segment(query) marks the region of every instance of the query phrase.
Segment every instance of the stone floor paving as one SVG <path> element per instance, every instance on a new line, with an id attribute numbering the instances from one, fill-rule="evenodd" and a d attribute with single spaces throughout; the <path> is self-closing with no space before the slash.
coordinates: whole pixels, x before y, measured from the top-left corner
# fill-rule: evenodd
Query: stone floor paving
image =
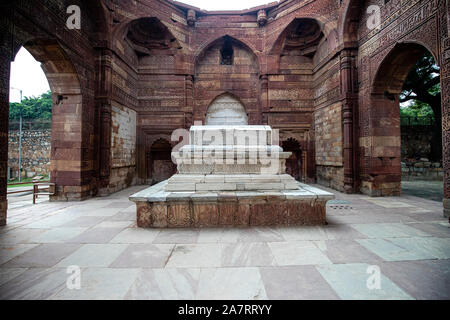
<path id="1" fill-rule="evenodd" d="M 292 299 L 450 299 L 450 227 L 448 221 L 442 217 L 442 203 L 407 194 L 401 197 L 383 198 L 371 198 L 361 195 L 347 195 L 336 192 L 336 200 L 330 201 L 327 207 L 328 225 L 312 227 L 268 227 L 237 229 L 226 228 L 149 230 L 136 228 L 134 204 L 128 201 L 128 197 L 144 187 L 133 187 L 105 198 L 98 198 L 76 203 L 50 203 L 44 200 L 35 205 L 18 206 L 8 211 L 8 226 L 0 227 L 0 299 Z M 80 267 L 81 289 L 70 289 L 71 271 L 73 266 Z M 374 278 L 378 269 L 381 277 Z"/>

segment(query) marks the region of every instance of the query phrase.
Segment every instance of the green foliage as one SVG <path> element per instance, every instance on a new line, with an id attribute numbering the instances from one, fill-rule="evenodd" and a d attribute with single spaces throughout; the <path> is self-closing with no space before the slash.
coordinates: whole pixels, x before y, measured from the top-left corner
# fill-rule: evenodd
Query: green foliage
<path id="1" fill-rule="evenodd" d="M 416 118 L 425 117 L 430 117 L 433 119 L 435 118 L 434 115 L 433 109 L 431 108 L 429 104 L 415 100 L 411 105 L 405 107 L 401 107 L 400 112 L 401 110 L 401 116 L 404 117 L 412 117 Z"/>
<path id="2" fill-rule="evenodd" d="M 21 103 L 9 103 L 9 120 L 19 120 L 21 112 L 23 119 L 28 120 L 50 120 L 52 115 L 52 96 L 50 91 L 46 92 L 48 93 L 44 93 L 38 97 L 25 97 Z"/>
<path id="3" fill-rule="evenodd" d="M 411 117 L 431 117 L 436 120 L 436 115 L 440 118 L 440 96 L 441 94 L 439 68 L 436 64 L 433 57 L 430 53 L 427 53 L 417 62 L 408 75 L 403 86 L 403 90 L 400 95 L 400 102 L 407 103 L 407 104 L 401 107 L 401 115 Z"/>

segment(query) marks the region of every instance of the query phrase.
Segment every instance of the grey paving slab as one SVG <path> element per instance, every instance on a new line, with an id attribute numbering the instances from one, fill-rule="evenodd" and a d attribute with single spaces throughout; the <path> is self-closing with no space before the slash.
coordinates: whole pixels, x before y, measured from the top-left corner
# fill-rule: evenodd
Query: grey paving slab
<path id="1" fill-rule="evenodd" d="M 89 228 L 94 226 L 98 224 L 106 218 L 104 217 L 97 217 L 83 216 L 72 220 L 62 225 L 61 227 L 80 227 Z"/>
<path id="2" fill-rule="evenodd" d="M 103 221 L 93 227 L 96 228 L 111 228 L 122 229 L 127 228 L 133 225 L 134 223 L 135 222 L 127 221 L 113 221 L 107 220 L 109 221 Z"/>
<path id="3" fill-rule="evenodd" d="M 160 244 L 156 245 L 148 244 L 130 244 L 110 265 L 110 267 L 115 268 L 162 268 L 166 265 L 167 261 L 173 250 L 174 245 L 166 244 Z"/>
<path id="4" fill-rule="evenodd" d="M 380 257 L 368 250 L 360 244 L 354 240 L 328 240 L 326 241 L 316 241 L 315 243 L 318 248 L 324 253 L 333 264 L 352 263 L 378 263 L 382 261 Z"/>
<path id="5" fill-rule="evenodd" d="M 62 212 L 58 214 L 56 214 L 51 216 L 32 223 L 26 225 L 26 229 L 27 228 L 50 229 L 51 228 L 59 227 L 79 217 L 79 215 L 71 214 L 69 214 Z"/>
<path id="6" fill-rule="evenodd" d="M 301 226 L 299 227 L 283 227 L 277 228 L 277 231 L 283 236 L 286 241 L 297 241 L 318 240 L 327 240 L 328 236 L 326 232 L 324 227 L 320 226 Z"/>
<path id="7" fill-rule="evenodd" d="M 337 295 L 328 283 L 324 279 L 314 266 L 295 266 L 293 267 L 266 267 L 260 268 L 260 271 L 268 298 L 272 300 L 332 300 L 339 299 Z"/>
<path id="8" fill-rule="evenodd" d="M 327 257 L 313 242 L 309 241 L 299 241 L 295 242 L 273 242 L 268 244 L 275 258 L 276 264 L 279 266 L 310 265 L 330 264 L 332 263 Z"/>
<path id="9" fill-rule="evenodd" d="M 49 229 L 40 229 L 24 228 L 21 228 L 13 230 L 3 233 L 0 234 L 0 244 L 4 245 L 5 244 L 10 244 L 27 243 L 30 238 L 36 237 L 48 230 Z"/>
<path id="10" fill-rule="evenodd" d="M 191 244 L 196 243 L 199 235 L 200 230 L 192 229 L 164 229 L 159 232 L 153 243 L 158 244 Z"/>
<path id="11" fill-rule="evenodd" d="M 88 267 L 108 267 L 128 246 L 124 244 L 86 244 L 83 245 L 73 253 L 58 263 L 55 267 L 67 267 L 71 266 Z"/>
<path id="12" fill-rule="evenodd" d="M 368 273 L 369 264 L 335 264 L 333 265 L 324 265 L 316 267 L 323 277 L 329 284 L 341 299 L 350 300 L 399 300 L 412 299 L 412 297 L 406 293 L 392 281 L 381 273 L 380 276 L 380 289 L 371 287 L 367 285 L 372 274 Z"/>
<path id="13" fill-rule="evenodd" d="M 107 243 L 109 242 L 122 231 L 125 229 L 121 228 L 92 228 L 94 229 L 89 229 L 75 237 L 71 238 L 66 241 L 68 243 L 95 243 L 93 244 Z"/>
<path id="14" fill-rule="evenodd" d="M 103 208 L 105 207 L 99 208 L 91 208 L 89 207 L 84 210 L 83 211 L 82 215 L 85 216 L 107 217 L 111 217 L 115 215 L 122 210 L 124 209 L 120 208 Z"/>
<path id="15" fill-rule="evenodd" d="M 398 223 L 376 223 L 372 224 L 353 224 L 352 226 L 354 229 L 370 238 L 383 238 L 406 237 L 423 237 L 430 236 L 429 234 L 420 230 L 416 229 L 404 224 Z"/>
<path id="16" fill-rule="evenodd" d="M 122 231 L 113 238 L 110 242 L 113 243 L 152 243 L 156 238 L 161 230 L 155 229 L 132 228 L 127 228 Z"/>
<path id="17" fill-rule="evenodd" d="M 129 201 L 113 201 L 104 206 L 103 208 L 115 208 L 126 209 L 130 207 L 136 208 L 135 204 Z"/>
<path id="18" fill-rule="evenodd" d="M 382 264 L 381 268 L 383 273 L 387 276 L 407 293 L 416 299 L 423 300 L 450 300 L 450 260 L 427 260 L 425 261 L 415 261 L 389 262 Z"/>
<path id="19" fill-rule="evenodd" d="M 341 240 L 360 239 L 367 238 L 367 237 L 350 226 L 346 225 L 328 225 L 323 228 L 327 236 L 327 240 Z"/>
<path id="20" fill-rule="evenodd" d="M 266 266 L 270 266 L 275 265 L 275 260 L 271 250 L 267 243 L 242 243 L 238 243 L 222 244 L 221 252 L 222 254 L 222 259 L 221 266 L 225 267 Z"/>
<path id="21" fill-rule="evenodd" d="M 9 281 L 14 279 L 25 272 L 28 269 L 26 268 L 0 268 L 0 287 L 5 283 Z"/>
<path id="22" fill-rule="evenodd" d="M 32 268 L 27 270 L 15 278 L 0 286 L 0 300 L 43 300 L 56 293 L 66 286 L 67 276 L 68 276 L 65 269 L 53 268 Z"/>
<path id="23" fill-rule="evenodd" d="M 232 299 L 241 300 L 263 300 L 267 299 L 267 295 L 261 277 L 260 273 L 258 268 L 208 268 L 201 270 L 199 286 L 196 299 L 203 300 L 228 300 Z"/>
<path id="24" fill-rule="evenodd" d="M 281 234 L 276 228 L 266 227 L 257 227 L 255 228 L 250 228 L 240 229 L 240 233 L 239 242 L 272 242 L 285 241 L 284 237 Z"/>
<path id="25" fill-rule="evenodd" d="M 122 211 L 114 215 L 115 216 L 108 217 L 108 220 L 113 221 L 131 221 L 135 222 L 136 220 L 136 209 L 134 206 L 133 209 L 129 211 Z"/>
<path id="26" fill-rule="evenodd" d="M 206 228 L 200 230 L 199 235 L 197 241 L 199 243 L 234 243 L 238 242 L 241 236 L 242 230 L 237 228 Z"/>
<path id="27" fill-rule="evenodd" d="M 180 269 L 172 268 L 167 269 L 141 269 L 137 278 L 125 296 L 125 299 L 134 300 L 194 300 L 196 296 L 198 289 L 200 277 L 200 269 L 192 269 L 184 268 Z"/>
<path id="28" fill-rule="evenodd" d="M 450 224 L 448 223 L 443 224 L 439 223 L 436 223 L 427 222 L 423 223 L 412 223 L 407 225 L 414 228 L 431 235 L 435 237 L 443 237 L 450 238 Z"/>
<path id="29" fill-rule="evenodd" d="M 68 227 L 56 227 L 58 228 L 53 228 L 42 233 L 36 236 L 29 239 L 28 242 L 33 243 L 62 243 L 83 233 L 88 228 Z"/>
<path id="30" fill-rule="evenodd" d="M 436 238 L 428 237 L 426 238 L 399 238 L 377 239 L 365 239 L 357 240 L 360 244 L 386 261 L 401 261 L 416 260 L 439 259 L 446 259 L 450 258 L 450 239 L 446 238 Z"/>
<path id="31" fill-rule="evenodd" d="M 100 268 L 90 268 L 86 269 L 82 269 L 81 276 L 81 290 L 70 290 L 66 287 L 57 293 L 49 297 L 49 299 L 68 300 L 114 300 L 123 299 L 135 281 L 139 273 L 139 269 L 122 269 Z"/>
<path id="32" fill-rule="evenodd" d="M 37 244 L 6 244 L 0 246 L 0 265 L 1 265 L 12 259 L 37 246 Z"/>
<path id="33" fill-rule="evenodd" d="M 23 267 L 33 267 L 37 268 L 46 267 L 52 267 L 56 264 L 79 248 L 79 245 L 75 244 L 41 244 L 34 247 L 17 256 L 1 266 L 2 267 L 10 268 Z"/>
<path id="34" fill-rule="evenodd" d="M 201 268 L 220 267 L 222 262 L 222 246 L 219 244 L 211 244 L 208 243 L 204 244 L 190 244 L 176 245 L 167 263 L 166 268 Z"/>

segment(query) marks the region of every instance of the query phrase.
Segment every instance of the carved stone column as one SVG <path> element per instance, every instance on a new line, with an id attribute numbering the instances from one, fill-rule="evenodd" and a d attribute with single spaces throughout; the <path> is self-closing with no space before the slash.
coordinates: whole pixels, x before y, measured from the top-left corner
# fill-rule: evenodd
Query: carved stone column
<path id="1" fill-rule="evenodd" d="M 343 106 L 342 112 L 343 130 L 343 141 L 344 173 L 344 191 L 347 193 L 351 193 L 355 192 L 354 187 L 355 183 L 354 156 L 354 131 L 353 127 L 354 119 L 354 106 L 356 102 L 356 95 L 354 87 L 354 75 L 356 74 L 354 71 L 354 53 L 350 50 L 342 50 L 340 57 L 341 83 L 342 102 Z"/>

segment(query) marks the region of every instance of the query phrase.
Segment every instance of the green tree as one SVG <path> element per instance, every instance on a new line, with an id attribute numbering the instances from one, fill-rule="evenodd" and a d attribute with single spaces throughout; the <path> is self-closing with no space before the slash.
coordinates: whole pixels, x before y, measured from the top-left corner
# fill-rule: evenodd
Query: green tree
<path id="1" fill-rule="evenodd" d="M 440 161 L 442 158 L 442 124 L 441 103 L 440 70 L 431 54 L 427 53 L 418 61 L 409 73 L 404 83 L 402 92 L 400 95 L 400 103 L 412 102 L 410 105 L 401 109 L 401 114 L 415 117 L 434 116 L 433 137 L 433 141 L 437 142 L 432 144 L 430 157 L 432 161 Z"/>
<path id="2" fill-rule="evenodd" d="M 50 91 L 46 92 L 48 93 L 44 93 L 38 97 L 25 97 L 21 103 L 9 103 L 9 120 L 19 120 L 21 112 L 24 120 L 50 120 L 52 115 L 52 96 Z"/>

